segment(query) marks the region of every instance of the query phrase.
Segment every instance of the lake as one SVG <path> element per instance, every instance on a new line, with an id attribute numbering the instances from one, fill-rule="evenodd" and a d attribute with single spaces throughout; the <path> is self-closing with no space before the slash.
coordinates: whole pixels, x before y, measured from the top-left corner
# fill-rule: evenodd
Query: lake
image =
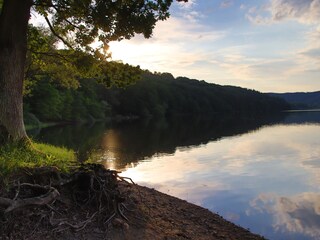
<path id="1" fill-rule="evenodd" d="M 102 163 L 108 168 L 121 170 L 123 176 L 131 177 L 138 184 L 145 185 L 204 207 L 245 228 L 271 239 L 320 239 L 320 112 L 296 112 L 265 118 L 246 117 L 242 118 L 234 116 L 218 117 L 212 119 L 186 118 L 152 121 L 153 120 L 110 125 L 102 124 L 52 127 L 30 133 L 35 139 L 60 146 L 64 146 L 76 150 L 79 161 L 87 159 Z"/>

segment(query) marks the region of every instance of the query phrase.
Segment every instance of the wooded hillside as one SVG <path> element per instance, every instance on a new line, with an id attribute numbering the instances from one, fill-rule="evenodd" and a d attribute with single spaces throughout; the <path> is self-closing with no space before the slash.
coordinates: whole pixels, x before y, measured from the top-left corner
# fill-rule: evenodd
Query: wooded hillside
<path id="1" fill-rule="evenodd" d="M 320 91 L 316 91 L 318 92 L 305 92 L 285 93 L 270 93 L 269 95 L 274 97 L 278 97 L 283 99 L 289 103 L 292 107 L 294 109 L 311 109 L 320 108 Z"/>
<path id="2" fill-rule="evenodd" d="M 44 80 L 38 82 L 33 86 L 29 95 L 25 97 L 25 115 L 30 117 L 30 112 L 42 121 L 84 121 L 96 119 L 104 119 L 108 117 L 123 116 L 140 117 L 169 117 L 175 115 L 208 115 L 224 113 L 229 113 L 258 115 L 281 111 L 291 107 L 284 100 L 267 95 L 259 92 L 238 87 L 217 85 L 184 77 L 174 78 L 170 73 L 151 73 L 145 70 L 142 75 L 142 79 L 131 85 L 125 88 L 120 88 L 116 87 L 108 88 L 93 79 L 84 79 L 80 80 L 80 86 L 76 89 L 70 88 L 66 88 L 53 82 Z"/>

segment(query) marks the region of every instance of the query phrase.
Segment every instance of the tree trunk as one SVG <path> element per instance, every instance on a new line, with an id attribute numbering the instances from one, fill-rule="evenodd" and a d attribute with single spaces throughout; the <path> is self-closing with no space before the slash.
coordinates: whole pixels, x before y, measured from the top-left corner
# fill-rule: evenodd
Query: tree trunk
<path id="1" fill-rule="evenodd" d="M 3 6 L 1 11 L 0 20 L 0 141 L 17 141 L 28 138 L 27 137 L 23 121 L 23 89 L 24 71 L 27 47 L 27 33 L 28 23 L 30 16 L 30 9 L 32 5 L 32 0 L 4 0 Z"/>

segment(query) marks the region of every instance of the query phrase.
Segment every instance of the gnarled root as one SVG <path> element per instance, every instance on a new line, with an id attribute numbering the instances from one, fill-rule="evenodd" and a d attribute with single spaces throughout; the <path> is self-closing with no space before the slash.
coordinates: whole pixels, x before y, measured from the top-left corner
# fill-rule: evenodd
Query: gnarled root
<path id="1" fill-rule="evenodd" d="M 53 229 L 53 232 L 59 234 L 62 232 L 70 230 L 77 232 L 84 229 L 89 225 L 100 226 L 104 228 L 115 218 L 119 217 L 128 222 L 129 221 L 124 213 L 127 209 L 124 203 L 126 197 L 121 194 L 118 187 L 119 182 L 130 185 L 124 178 L 119 176 L 117 171 L 105 169 L 102 165 L 94 164 L 85 164 L 71 171 L 71 173 L 61 173 L 55 168 L 26 169 L 21 175 L 15 178 L 20 180 L 12 185 L 5 191 L 0 189 L 0 223 L 1 221 L 1 215 L 4 216 L 2 224 L 0 224 L 0 232 L 10 231 L 7 235 L 14 234 L 14 230 L 12 226 L 22 224 L 18 221 L 27 221 L 31 218 L 36 218 L 39 223 L 34 226 L 31 221 L 29 225 L 35 228 L 32 232 L 33 235 L 39 231 L 45 232 L 42 227 Z M 24 216 L 25 220 L 21 220 Z"/>
<path id="2" fill-rule="evenodd" d="M 20 185 L 19 186 L 16 196 L 12 199 L 8 198 L 0 197 L 0 206 L 2 206 L 6 208 L 4 211 L 5 214 L 15 210 L 30 206 L 41 206 L 46 205 L 50 203 L 56 199 L 60 195 L 57 189 L 54 188 L 49 186 L 43 186 L 36 184 L 24 183 Z M 48 191 L 45 194 L 38 196 L 26 198 L 18 199 L 18 197 L 21 187 L 25 187 L 35 188 L 38 190 Z"/>

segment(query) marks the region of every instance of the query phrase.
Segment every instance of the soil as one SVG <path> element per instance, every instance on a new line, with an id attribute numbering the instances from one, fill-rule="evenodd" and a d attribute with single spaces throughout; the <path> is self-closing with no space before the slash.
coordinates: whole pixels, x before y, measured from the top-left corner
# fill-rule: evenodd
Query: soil
<path id="1" fill-rule="evenodd" d="M 169 240 L 182 239 L 211 240 L 215 239 L 219 240 L 226 239 L 230 240 L 234 239 L 243 240 L 259 240 L 264 239 L 262 236 L 256 235 L 247 230 L 227 221 L 217 214 L 215 214 L 206 209 L 188 202 L 157 191 L 146 187 L 139 186 L 133 187 L 126 191 L 130 191 L 135 204 L 133 204 L 133 211 L 125 213 L 130 221 L 127 225 L 124 221 L 118 220 L 122 225 L 113 223 L 113 227 L 109 233 L 110 239 L 120 240 L 121 239 L 165 239 Z"/>
<path id="2" fill-rule="evenodd" d="M 206 209 L 149 188 L 134 184 L 130 184 L 124 181 L 119 181 L 116 192 L 121 193 L 120 204 L 120 211 L 105 211 L 106 207 L 101 206 L 101 204 L 80 204 L 74 201 L 69 188 L 58 188 L 60 194 L 58 198 L 52 203 L 41 206 L 25 207 L 13 211 L 4 215 L 4 209 L 0 207 L 0 240 L 5 239 L 31 239 L 38 240 L 47 239 L 88 240 L 99 239 L 126 240 L 150 239 L 154 240 L 161 239 L 165 240 L 182 239 L 194 239 L 198 240 L 213 239 L 221 240 L 219 239 L 259 240 L 264 238 L 225 220 L 220 216 L 211 212 Z"/>

